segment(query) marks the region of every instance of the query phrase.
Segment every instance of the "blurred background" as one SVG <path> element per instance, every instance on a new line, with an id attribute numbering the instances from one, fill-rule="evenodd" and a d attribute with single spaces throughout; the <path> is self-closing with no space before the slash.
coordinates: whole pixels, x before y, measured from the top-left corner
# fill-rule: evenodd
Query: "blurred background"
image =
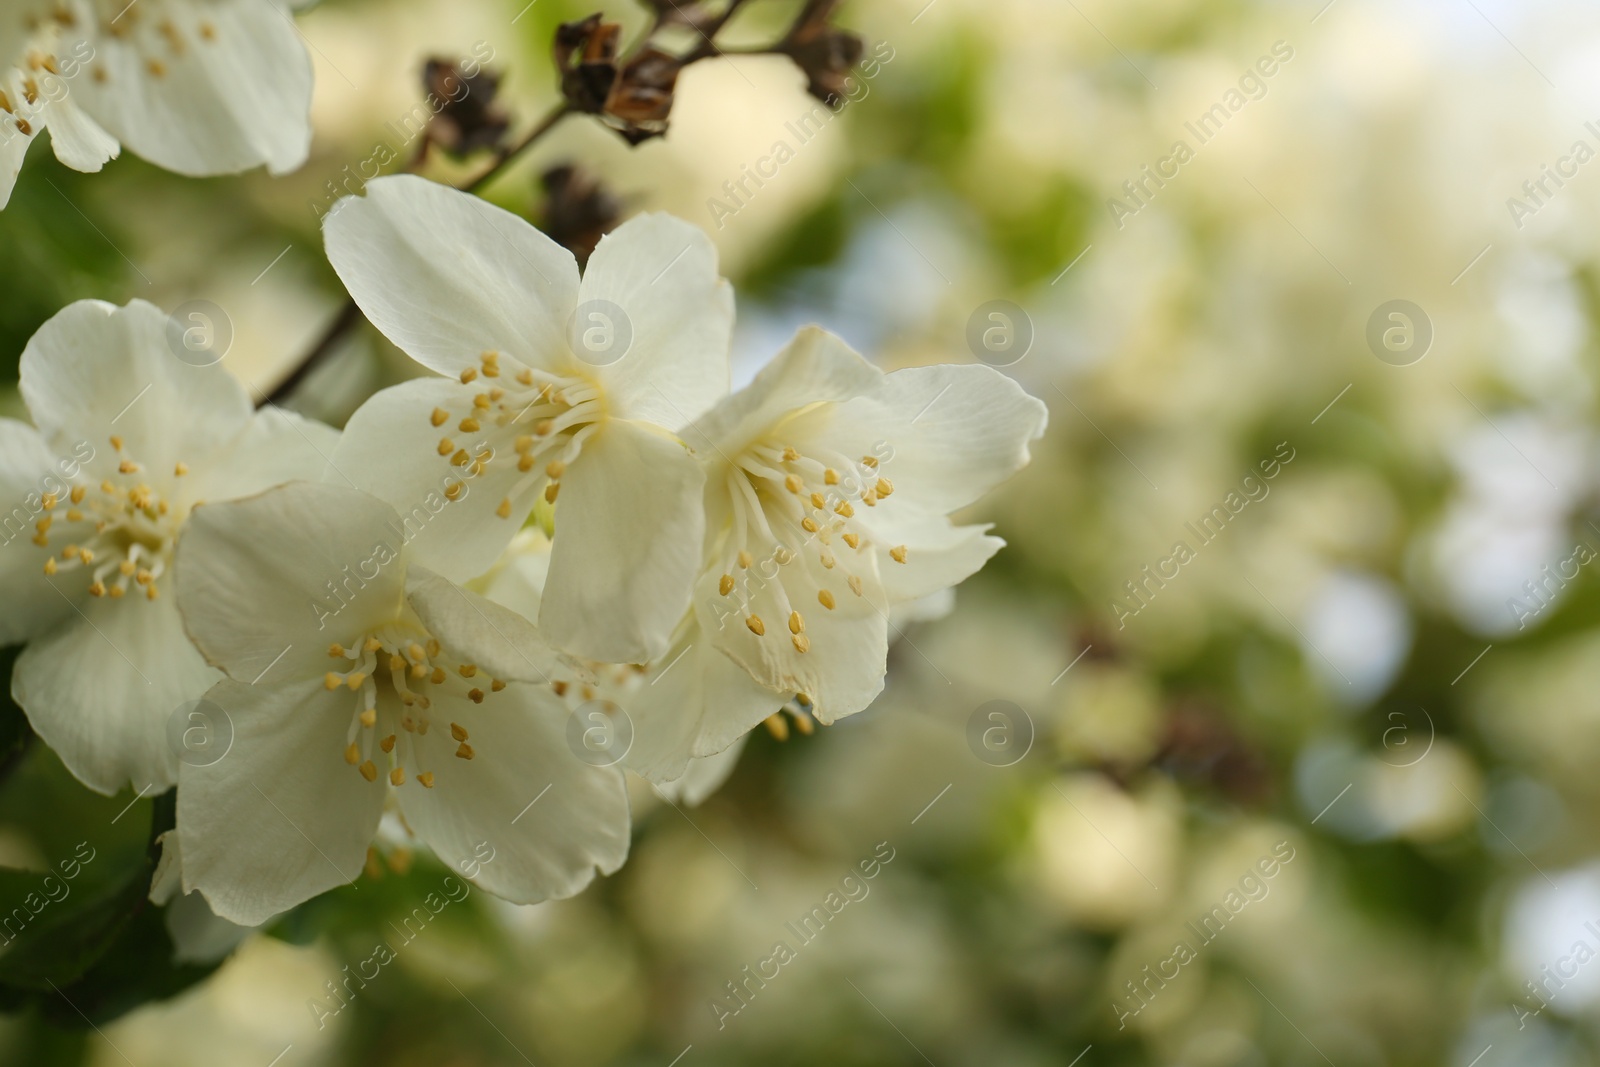
<path id="1" fill-rule="evenodd" d="M 573 901 L 518 908 L 476 892 L 445 910 L 374 979 L 338 1000 L 330 993 L 447 874 L 430 856 L 380 847 L 357 888 L 333 892 L 248 938 L 222 964 L 171 964 L 160 946 L 130 960 L 141 995 L 107 995 L 103 1023 L 37 1004 L 0 1017 L 0 1062 L 72 1065 L 810 1065 L 1580 1065 L 1600 1058 L 1600 618 L 1596 322 L 1600 299 L 1600 11 L 1574 0 L 849 0 L 837 13 L 877 60 L 836 116 L 801 140 L 789 126 L 815 109 L 801 73 L 784 57 L 736 54 L 684 70 L 667 136 L 634 147 L 590 118 L 571 117 L 483 192 L 548 227 L 571 221 L 541 176 L 568 163 L 601 184 L 617 213 L 666 209 L 708 229 L 739 295 L 735 380 L 745 381 L 801 323 L 820 322 L 887 367 L 984 359 L 1048 402 L 1052 422 L 1028 469 L 972 511 L 1010 543 L 942 619 L 907 628 L 881 699 L 864 715 L 783 741 L 758 730 L 725 787 L 695 807 L 635 784 L 632 860 Z M 100 175 L 76 175 L 36 146 L 0 224 L 0 371 L 10 374 L 30 333 L 71 299 L 211 301 L 232 325 L 228 367 L 264 395 L 285 377 L 344 302 L 317 233 L 328 195 L 421 98 L 423 61 L 490 55 L 513 126 L 526 130 L 559 101 L 549 44 L 556 25 L 596 10 L 572 0 L 328 0 L 299 18 L 317 67 L 313 158 L 297 174 L 186 181 L 125 156 Z M 35 744 L 0 785 L 0 867 L 36 872 L 90 840 L 82 895 L 143 854 L 152 801 L 90 796 Z M 294 392 L 290 405 L 338 424 L 374 389 L 415 371 L 363 326 Z M 796 2 L 752 0 L 722 38 L 757 47 L 784 33 Z M 726 189 L 781 141 L 793 156 L 731 211 Z M 603 12 L 637 34 L 651 13 L 617 0 Z M 832 919 L 808 941 L 794 925 L 825 903 Z M 424 173 L 455 181 L 475 166 L 436 158 Z M 874 868 L 834 911 L 845 875 Z"/>

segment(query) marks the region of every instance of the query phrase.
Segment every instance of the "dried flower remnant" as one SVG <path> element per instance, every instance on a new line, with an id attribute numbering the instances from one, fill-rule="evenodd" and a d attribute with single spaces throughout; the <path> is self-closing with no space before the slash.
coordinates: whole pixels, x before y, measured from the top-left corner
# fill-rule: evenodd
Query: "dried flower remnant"
<path id="1" fill-rule="evenodd" d="M 831 25 L 829 21 L 839 0 L 808 0 L 793 27 L 775 50 L 790 57 L 807 77 L 807 92 L 830 105 L 848 95 L 850 72 L 861 59 L 864 51 L 863 41 L 858 35 Z"/>
<path id="2" fill-rule="evenodd" d="M 541 228 L 555 241 L 573 253 L 580 266 L 585 266 L 601 238 L 615 228 L 620 220 L 623 206 L 619 198 L 592 173 L 578 165 L 562 164 L 546 170 L 540 180 L 547 197 Z"/>
<path id="3" fill-rule="evenodd" d="M 442 107 L 432 119 L 428 133 L 430 141 L 453 155 L 460 156 L 500 145 L 510 127 L 510 117 L 497 98 L 502 77 L 498 73 L 480 68 L 473 74 L 464 73 L 452 60 L 430 59 L 424 66 L 423 85 L 430 96 L 442 102 Z"/>

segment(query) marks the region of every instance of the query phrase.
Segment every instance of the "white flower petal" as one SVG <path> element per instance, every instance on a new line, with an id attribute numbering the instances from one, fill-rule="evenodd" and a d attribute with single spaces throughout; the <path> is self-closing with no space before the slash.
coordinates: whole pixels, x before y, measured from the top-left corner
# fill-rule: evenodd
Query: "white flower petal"
<path id="1" fill-rule="evenodd" d="M 95 56 L 84 73 L 73 80 L 71 93 L 98 122 L 140 156 L 169 170 L 194 176 L 239 172 L 265 163 L 274 175 L 291 171 L 305 162 L 311 142 L 310 109 L 313 77 L 309 54 L 282 0 L 169 0 L 161 5 L 159 29 L 152 13 L 123 33 L 104 33 L 94 36 Z"/>
<path id="2" fill-rule="evenodd" d="M 70 600 L 51 586 L 42 569 L 52 550 L 33 543 L 38 523 L 47 514 L 43 506 L 43 494 L 53 491 L 64 495 L 68 481 L 60 476 L 62 470 L 76 470 L 73 457 L 54 457 L 35 428 L 11 419 L 0 419 L 0 498 L 10 509 L 0 515 L 0 600 L 7 606 L 0 614 L 0 644 L 14 644 L 54 626 L 73 612 Z M 57 467 L 63 461 L 71 466 Z"/>
<path id="3" fill-rule="evenodd" d="M 30 128 L 29 134 L 21 134 L 10 121 L 0 122 L 0 210 L 7 206 L 28 150 L 38 131 Z"/>
<path id="4" fill-rule="evenodd" d="M 648 662 L 665 652 L 674 628 L 684 614 L 699 564 L 704 530 L 703 471 L 677 440 L 636 423 L 612 421 L 588 439 L 562 478 L 550 567 L 539 623 L 550 642 L 577 656 L 612 663 Z"/>
<path id="5" fill-rule="evenodd" d="M 811 553 L 801 552 L 776 570 L 776 576 L 764 581 L 759 574 L 752 574 L 737 594 L 746 598 L 745 607 L 719 592 L 719 575 L 705 574 L 696 590 L 696 608 L 701 627 L 716 646 L 726 652 L 760 684 L 783 693 L 804 693 L 810 698 L 817 719 L 825 724 L 865 709 L 882 689 L 887 667 L 888 625 L 884 606 L 849 592 L 836 571 L 824 570 Z M 864 551 L 849 560 L 854 572 L 864 577 L 863 587 L 870 594 L 878 587 L 872 557 Z M 824 587 L 834 595 L 834 609 L 823 608 L 818 595 Z M 803 630 L 798 636 L 791 631 L 791 611 L 800 613 Z M 751 616 L 759 620 L 763 634 L 757 635 L 749 622 Z"/>
<path id="6" fill-rule="evenodd" d="M 226 713 L 233 729 L 233 744 L 224 758 L 205 766 L 182 764 L 179 777 L 177 821 L 185 891 L 199 890 L 218 916 L 243 925 L 256 925 L 326 890 L 353 880 L 360 872 L 382 813 L 388 787 L 382 780 L 370 783 L 342 759 L 351 710 L 349 692 L 326 692 L 319 678 L 253 686 L 229 681 L 220 682 L 206 696 Z"/>
<path id="7" fill-rule="evenodd" d="M 408 579 L 408 600 L 425 627 L 443 646 L 452 661 L 472 664 L 496 680 L 548 684 L 557 670 L 557 655 L 546 643 L 535 626 L 523 616 L 491 600 L 463 588 L 419 566 L 412 565 Z"/>
<path id="8" fill-rule="evenodd" d="M 341 487 L 296 482 L 242 500 L 203 505 L 192 512 L 178 545 L 176 572 L 177 596 L 189 633 L 208 660 L 245 683 L 324 674 L 330 643 L 351 643 L 364 632 L 397 616 L 404 591 L 405 565 L 397 515 L 386 504 L 366 494 Z"/>
<path id="9" fill-rule="evenodd" d="M 497 449 L 497 458 L 477 477 L 438 453 L 438 441 L 456 436 L 451 424 L 433 430 L 429 415 L 440 406 L 460 410 L 467 389 L 456 381 L 424 377 L 383 390 L 367 400 L 348 421 L 332 458 L 331 482 L 344 484 L 346 479 L 390 504 L 402 516 L 414 560 L 455 581 L 465 581 L 488 569 L 515 534 L 543 487 L 518 473 L 509 443 Z M 507 496 L 511 498 L 510 519 L 498 516 L 496 509 Z M 457 443 L 462 450 L 480 445 L 464 437 Z"/>
<path id="10" fill-rule="evenodd" d="M 782 708 L 791 694 L 764 688 L 709 639 L 693 620 L 683 627 L 672 649 L 631 689 L 612 698 L 626 711 L 633 723 L 634 739 L 625 761 L 630 769 L 658 783 L 679 780 L 704 758 L 713 757 L 738 744 L 748 731 Z"/>
<path id="11" fill-rule="evenodd" d="M 137 595 L 118 600 L 87 598 L 81 609 L 52 631 L 31 641 L 17 661 L 12 678 L 13 697 L 26 713 L 33 728 L 77 778 L 96 791 L 110 794 L 127 787 L 162 791 L 176 780 L 177 759 L 167 740 L 166 723 L 182 704 L 200 698 L 221 675 L 209 667 L 189 642 L 168 589 L 168 596 L 151 602 Z"/>
<path id="12" fill-rule="evenodd" d="M 92 173 L 100 171 L 106 162 L 118 156 L 120 149 L 118 141 L 99 126 L 69 97 L 46 105 L 44 111 L 54 153 L 61 163 L 81 172 Z"/>
<path id="13" fill-rule="evenodd" d="M 845 401 L 873 393 L 881 387 L 885 375 L 837 337 L 817 327 L 806 327 L 743 389 L 725 399 L 684 433 L 685 440 L 708 460 L 729 459 L 753 441 L 762 438 L 797 411 L 814 404 Z"/>
<path id="14" fill-rule="evenodd" d="M 662 783 L 658 787 L 663 796 L 673 802 L 696 807 L 722 786 L 734 770 L 745 743 L 744 736 L 730 746 L 714 756 L 692 760 L 683 775 L 669 782 Z"/>
<path id="15" fill-rule="evenodd" d="M 220 365 L 196 367 L 179 360 L 167 346 L 167 315 L 151 304 L 135 300 L 122 309 L 99 301 L 77 301 L 52 317 L 32 336 L 21 357 L 20 388 L 34 421 L 52 448 L 68 455 L 79 442 L 87 441 L 115 466 L 107 441 L 113 434 L 124 440 L 128 457 L 150 469 L 168 473 L 180 459 L 192 465 L 228 445 L 251 418 L 251 406 L 244 388 Z"/>
<path id="16" fill-rule="evenodd" d="M 730 343 L 735 304 L 731 286 L 718 275 L 716 248 L 701 229 L 664 213 L 636 216 L 602 239 L 587 264 L 578 295 L 580 314 L 594 301 L 606 301 L 622 309 L 632 340 L 622 357 L 601 367 L 598 372 L 616 416 L 676 429 L 697 418 L 728 391 Z M 589 324 L 575 319 L 569 343 L 575 353 L 583 354 L 582 334 Z"/>
<path id="17" fill-rule="evenodd" d="M 477 197 L 413 176 L 392 176 L 369 182 L 365 196 L 340 200 L 323 222 L 328 257 L 362 311 L 381 332 L 419 363 L 452 377 L 467 367 L 476 368 L 484 351 L 498 351 L 532 366 L 568 369 L 567 324 L 575 307 L 579 283 L 577 265 L 571 254 L 520 218 Z"/>
<path id="18" fill-rule="evenodd" d="M 204 458 L 179 485 L 185 500 L 219 501 L 256 494 L 289 481 L 319 481 L 329 474 L 329 465 L 340 439 L 339 431 L 324 424 L 274 406 L 256 413 L 225 450 Z"/>
<path id="19" fill-rule="evenodd" d="M 574 895 L 593 879 L 595 868 L 609 875 L 623 864 L 629 847 L 629 815 L 624 781 L 619 769 L 588 766 L 568 750 L 565 735 L 568 711 L 546 686 L 512 684 L 480 706 L 459 698 L 447 700 L 440 692 L 431 713 L 435 719 L 447 719 L 467 729 L 475 756 L 469 760 L 455 757 L 456 744 L 448 730 L 436 729 L 414 740 L 418 763 L 436 775 L 432 789 L 408 782 L 396 792 L 407 821 L 446 864 L 463 871 L 475 860 L 482 862 L 474 881 L 483 888 L 516 903 L 531 903 Z M 477 851 L 482 842 L 493 850 L 487 862 Z"/>
<path id="20" fill-rule="evenodd" d="M 886 375 L 878 394 L 843 404 L 827 414 L 827 429 L 818 432 L 847 455 L 871 453 L 875 445 L 884 441 L 894 450 L 880 470 L 892 480 L 897 496 L 929 512 L 948 513 L 968 505 L 1028 463 L 1030 442 L 1042 436 L 1047 420 L 1046 405 L 1026 393 L 1016 382 L 990 367 L 974 364 L 909 368 Z"/>

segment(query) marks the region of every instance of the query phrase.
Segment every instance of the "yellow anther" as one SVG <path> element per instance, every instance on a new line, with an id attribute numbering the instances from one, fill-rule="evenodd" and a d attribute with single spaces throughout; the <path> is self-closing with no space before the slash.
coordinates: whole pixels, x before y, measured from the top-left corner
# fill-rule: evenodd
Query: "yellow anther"
<path id="1" fill-rule="evenodd" d="M 852 575 L 847 578 L 847 583 L 855 595 L 859 596 L 863 596 L 863 583 L 859 576 Z"/>
<path id="2" fill-rule="evenodd" d="M 764 623 L 759 616 L 752 615 L 747 618 L 746 622 L 749 629 L 758 636 L 763 636 L 765 632 L 765 628 Z"/>
<path id="3" fill-rule="evenodd" d="M 181 477 L 187 474 L 189 470 L 188 465 L 181 461 L 179 461 L 175 464 L 174 471 L 175 476 Z"/>
<path id="4" fill-rule="evenodd" d="M 431 415 L 431 424 L 435 427 L 443 425 L 449 418 L 449 412 L 444 409 L 435 407 Z"/>
<path id="5" fill-rule="evenodd" d="M 794 634 L 791 639 L 796 651 L 803 654 L 809 650 L 810 645 L 809 638 L 803 634 Z"/>
<path id="6" fill-rule="evenodd" d="M 498 365 L 499 355 L 498 351 L 492 350 L 486 350 L 481 353 L 480 359 L 483 364 L 488 365 Z"/>
<path id="7" fill-rule="evenodd" d="M 507 684 L 504 680 L 498 679 L 491 679 L 491 692 L 499 692 L 506 688 Z"/>
<path id="8" fill-rule="evenodd" d="M 446 486 L 445 493 L 447 499 L 453 502 L 460 498 L 464 490 L 464 482 L 457 481 Z"/>
<path id="9" fill-rule="evenodd" d="M 427 666 L 423 664 L 413 664 L 410 669 L 410 676 L 415 679 L 421 679 L 427 677 L 429 673 Z"/>
<path id="10" fill-rule="evenodd" d="M 885 477 L 880 477 L 876 483 L 875 487 L 877 495 L 883 498 L 887 498 L 893 493 L 894 489 L 893 483 Z"/>
<path id="11" fill-rule="evenodd" d="M 858 534 L 851 532 L 843 534 L 843 539 L 848 546 L 853 549 L 859 548 L 860 538 Z"/>
<path id="12" fill-rule="evenodd" d="M 747 551 L 741 549 L 737 558 L 738 566 L 743 569 L 749 568 L 753 562 L 753 556 Z"/>
<path id="13" fill-rule="evenodd" d="M 371 760 L 367 760 L 361 764 L 359 769 L 361 774 L 369 783 L 376 781 L 378 774 L 377 768 Z"/>
<path id="14" fill-rule="evenodd" d="M 46 575 L 52 575 L 56 574 L 58 569 L 55 557 L 50 557 L 45 561 L 43 569 Z"/>
<path id="15" fill-rule="evenodd" d="M 862 465 L 870 469 L 876 469 L 878 465 L 878 461 L 875 457 L 868 455 L 870 456 L 863 456 L 861 460 Z"/>
<path id="16" fill-rule="evenodd" d="M 569 687 L 567 681 L 557 680 L 551 683 L 551 688 L 558 697 L 564 697 Z"/>
<path id="17" fill-rule="evenodd" d="M 108 480 L 103 480 L 100 486 L 102 492 L 109 494 L 115 494 L 117 491 L 117 487 L 113 485 L 113 483 Z"/>
<path id="18" fill-rule="evenodd" d="M 834 468 L 826 468 L 824 472 L 824 483 L 831 486 L 839 484 L 840 478 L 839 474 Z"/>
<path id="19" fill-rule="evenodd" d="M 804 632 L 804 621 L 802 615 L 797 611 L 792 611 L 788 622 L 789 628 L 793 634 L 799 634 Z"/>
<path id="20" fill-rule="evenodd" d="M 344 658 L 345 650 L 340 643 L 331 643 L 328 649 L 328 656 L 332 658 Z M 124 573 L 127 573 L 125 569 Z"/>
<path id="21" fill-rule="evenodd" d="M 541 419 L 535 425 L 534 429 L 535 435 L 540 437 L 547 436 L 553 431 L 553 421 L 549 419 Z"/>
<path id="22" fill-rule="evenodd" d="M 777 741 L 787 741 L 789 734 L 789 728 L 785 717 L 780 713 L 775 713 L 762 721 L 770 733 Z"/>
<path id="23" fill-rule="evenodd" d="M 76 508 L 68 509 L 67 516 L 68 521 L 75 522 L 82 521 L 84 517 L 83 513 Z"/>
<path id="24" fill-rule="evenodd" d="M 819 526 L 813 519 L 808 516 L 802 520 L 801 525 L 803 529 L 810 533 L 815 533 L 819 530 Z"/>
<path id="25" fill-rule="evenodd" d="M 384 753 L 389 753 L 393 751 L 396 741 L 396 735 L 391 734 L 380 740 L 380 747 Z"/>
<path id="26" fill-rule="evenodd" d="M 70 492 L 69 498 L 73 504 L 80 504 L 86 496 L 86 487 L 79 485 L 73 487 Z"/>
<path id="27" fill-rule="evenodd" d="M 436 450 L 440 456 L 446 456 L 452 453 L 456 447 L 453 441 L 448 438 L 441 438 Z"/>
<path id="28" fill-rule="evenodd" d="M 56 507 L 58 502 L 57 494 L 53 493 L 47 493 L 42 496 L 41 503 L 43 509 L 48 511 Z"/>
<path id="29" fill-rule="evenodd" d="M 560 483 L 556 482 L 552 482 L 547 485 L 543 495 L 545 500 L 550 503 L 555 503 L 560 489 Z"/>
<path id="30" fill-rule="evenodd" d="M 363 672 L 358 671 L 350 674 L 346 679 L 346 685 L 352 691 L 358 690 L 367 679 L 367 675 Z"/>
<path id="31" fill-rule="evenodd" d="M 100 597 L 105 595 L 105 587 L 103 583 L 97 580 L 90 586 L 89 590 L 90 594 L 96 597 Z"/>
<path id="32" fill-rule="evenodd" d="M 124 444 L 123 439 L 117 435 L 111 435 L 110 442 L 114 450 L 119 452 L 123 450 Z"/>
<path id="33" fill-rule="evenodd" d="M 367 708 L 362 711 L 358 717 L 359 722 L 363 727 L 370 728 L 374 726 L 376 721 L 376 708 Z"/>
<path id="34" fill-rule="evenodd" d="M 490 394 L 486 393 L 475 395 L 473 399 L 473 405 L 475 409 L 485 410 L 491 407 L 492 401 Z"/>
<path id="35" fill-rule="evenodd" d="M 478 372 L 476 368 L 469 368 L 460 371 L 460 381 L 464 384 L 470 383 L 478 377 Z"/>
<path id="36" fill-rule="evenodd" d="M 798 494 L 802 492 L 804 483 L 798 476 L 791 474 L 785 477 L 784 483 L 786 487 L 791 493 Z"/>
<path id="37" fill-rule="evenodd" d="M 521 384 L 525 386 L 531 386 L 535 383 L 532 371 L 525 368 L 517 373 L 516 380 Z"/>
<path id="38" fill-rule="evenodd" d="M 520 454 L 528 451 L 533 447 L 534 439 L 531 435 L 519 435 L 514 442 L 514 451 Z"/>
<path id="39" fill-rule="evenodd" d="M 408 666 L 406 659 L 401 655 L 397 653 L 392 653 L 389 657 L 388 664 L 390 671 L 403 671 Z"/>
<path id="40" fill-rule="evenodd" d="M 153 584 L 149 584 L 145 590 L 147 600 L 153 600 L 158 599 L 159 593 L 158 587 Z"/>
<path id="41" fill-rule="evenodd" d="M 362 645 L 365 652 L 374 653 L 381 650 L 382 644 L 377 638 L 369 636 Z"/>
<path id="42" fill-rule="evenodd" d="M 823 495 L 819 492 L 813 492 L 809 498 L 813 507 L 820 509 L 826 507 L 826 501 Z"/>
<path id="43" fill-rule="evenodd" d="M 783 453 L 783 459 L 787 462 L 791 462 L 799 459 L 800 455 L 798 451 L 791 446 L 785 446 Z"/>
<path id="44" fill-rule="evenodd" d="M 847 501 L 840 501 L 835 508 L 836 514 L 846 518 L 851 518 L 854 514 L 853 506 Z"/>
<path id="45" fill-rule="evenodd" d="M 340 676 L 334 672 L 330 672 L 325 673 L 324 684 L 326 690 L 331 691 L 338 689 L 342 685 L 342 680 Z"/>
<path id="46" fill-rule="evenodd" d="M 405 774 L 403 768 L 399 767 L 394 767 L 390 772 L 389 779 L 392 786 L 399 786 L 403 784 L 405 779 Z"/>
<path id="47" fill-rule="evenodd" d="M 430 680 L 433 684 L 441 684 L 446 680 L 447 672 L 441 667 L 435 667 L 431 673 Z"/>
<path id="48" fill-rule="evenodd" d="M 126 591 L 124 586 L 120 585 L 113 585 L 108 591 L 108 595 L 113 599 L 119 599 L 123 597 Z"/>
<path id="49" fill-rule="evenodd" d="M 890 549 L 890 556 L 895 562 L 903 564 L 906 562 L 907 554 L 907 546 L 901 545 Z"/>
<path id="50" fill-rule="evenodd" d="M 344 754 L 344 758 L 347 764 L 354 766 L 360 762 L 360 749 L 357 743 L 353 742 L 346 747 Z"/>
<path id="51" fill-rule="evenodd" d="M 455 466 L 464 466 L 469 460 L 469 453 L 464 449 L 459 449 L 450 457 L 450 463 Z"/>
<path id="52" fill-rule="evenodd" d="M 468 698 L 474 702 L 480 704 L 483 702 L 485 695 L 481 689 L 474 687 L 468 691 Z"/>
<path id="53" fill-rule="evenodd" d="M 723 574 L 719 582 L 719 591 L 721 595 L 725 596 L 730 594 L 735 586 L 735 582 L 733 578 L 730 574 Z"/>
<path id="54" fill-rule="evenodd" d="M 62 558 L 66 560 L 76 559 L 81 555 L 82 551 L 77 545 L 69 544 L 63 550 L 61 554 Z"/>
<path id="55" fill-rule="evenodd" d="M 565 463 L 559 460 L 552 460 L 546 467 L 546 476 L 552 479 L 559 479 L 563 474 L 566 468 Z"/>
<path id="56" fill-rule="evenodd" d="M 425 788 L 431 789 L 434 784 L 434 776 L 432 772 L 422 772 L 418 774 L 417 779 L 420 784 Z"/>
<path id="57" fill-rule="evenodd" d="M 474 751 L 470 744 L 463 742 L 458 746 L 455 755 L 459 758 L 467 760 L 471 760 L 474 755 Z"/>
<path id="58" fill-rule="evenodd" d="M 800 733 L 809 736 L 814 732 L 814 725 L 813 721 L 809 716 L 801 714 L 797 714 L 794 719 L 796 727 Z"/>
<path id="59" fill-rule="evenodd" d="M 130 460 L 123 459 L 119 464 L 118 471 L 123 474 L 130 474 L 138 472 L 140 469 L 138 465 Z"/>
<path id="60" fill-rule="evenodd" d="M 518 459 L 517 466 L 518 471 L 524 473 L 532 470 L 536 462 L 533 456 L 529 454 L 524 454 Z"/>
<path id="61" fill-rule="evenodd" d="M 862 494 L 861 499 L 866 506 L 872 507 L 876 506 L 878 497 L 874 490 L 868 489 Z"/>
<path id="62" fill-rule="evenodd" d="M 475 676 L 478 668 L 474 664 L 466 663 L 458 665 L 458 672 L 464 678 L 471 678 Z"/>
<path id="63" fill-rule="evenodd" d="M 467 433 L 477 433 L 481 427 L 477 419 L 470 417 L 466 417 L 458 424 L 460 432 Z"/>
<path id="64" fill-rule="evenodd" d="M 836 603 L 834 596 L 830 590 L 822 589 L 818 593 L 818 600 L 825 609 L 832 610 L 836 607 Z"/>
<path id="65" fill-rule="evenodd" d="M 511 518 L 512 506 L 508 496 L 501 501 L 496 510 L 496 514 L 503 519 L 507 519 Z"/>
<path id="66" fill-rule="evenodd" d="M 441 654 L 442 646 L 437 639 L 431 638 L 427 641 L 426 650 L 428 657 L 433 658 L 437 657 Z"/>

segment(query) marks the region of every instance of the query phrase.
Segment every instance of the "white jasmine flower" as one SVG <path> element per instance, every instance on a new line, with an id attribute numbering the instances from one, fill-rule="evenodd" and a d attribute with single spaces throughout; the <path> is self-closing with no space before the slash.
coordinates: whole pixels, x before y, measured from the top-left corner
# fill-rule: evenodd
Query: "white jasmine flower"
<path id="1" fill-rule="evenodd" d="M 801 694 L 822 724 L 864 709 L 883 687 L 891 611 L 954 586 L 979 569 L 1004 544 L 983 526 L 957 526 L 948 517 L 1028 463 L 1028 443 L 1043 434 L 1047 409 L 1004 375 L 983 365 L 946 365 L 906 369 L 886 375 L 821 329 L 807 328 L 744 390 L 726 399 L 684 433 L 706 464 L 707 569 L 696 586 L 695 607 L 700 630 L 768 689 Z"/>
<path id="2" fill-rule="evenodd" d="M 6 204 L 32 138 L 49 127 L 54 152 L 63 164 L 86 173 L 97 171 L 125 145 L 149 161 L 178 173 L 196 176 L 236 172 L 264 164 L 277 175 L 303 164 L 310 147 L 311 62 L 283 0 L 9 0 L 0 13 L 0 208 Z"/>
<path id="3" fill-rule="evenodd" d="M 178 552 L 178 597 L 188 629 L 207 659 L 229 675 L 206 695 L 231 719 L 235 737 L 228 755 L 210 766 L 181 766 L 177 820 L 184 890 L 199 890 L 220 917 L 252 925 L 358 875 L 388 803 L 445 863 L 476 872 L 477 884 L 512 901 L 528 903 L 575 893 L 592 879 L 594 869 L 614 872 L 627 857 L 629 818 L 621 772 L 584 763 L 567 746 L 564 665 L 524 618 L 439 576 L 423 564 L 449 562 L 408 539 L 399 513 L 373 496 L 338 486 L 294 483 L 248 499 L 198 509 Z"/>
<path id="4" fill-rule="evenodd" d="M 319 478 L 338 433 L 281 411 L 255 413 L 243 386 L 221 366 L 191 367 L 168 350 L 166 314 L 139 300 L 124 308 L 83 300 L 55 315 L 30 341 L 21 358 L 21 391 L 35 425 L 0 419 L 0 582 L 0 643 L 30 642 L 14 668 L 11 691 L 35 730 L 81 781 L 105 794 L 126 787 L 161 790 L 175 782 L 177 759 L 166 738 L 166 722 L 182 703 L 200 697 L 217 677 L 186 638 L 170 590 L 173 547 L 194 503 L 254 493 L 290 478 Z"/>
<path id="5" fill-rule="evenodd" d="M 582 658 L 615 663 L 650 661 L 663 653 L 687 605 L 700 560 L 703 473 L 670 428 L 685 425 L 727 392 L 733 293 L 717 273 L 715 248 L 699 229 L 661 214 L 636 217 L 602 240 L 581 278 L 573 256 L 520 218 L 466 194 L 407 175 L 371 181 L 366 197 L 342 201 L 325 222 L 328 257 L 368 319 L 413 359 L 454 380 L 422 379 L 375 395 L 350 420 L 335 462 L 368 489 L 406 513 L 443 483 L 465 494 L 460 475 L 471 479 L 472 504 L 448 509 L 421 534 L 425 541 L 457 542 L 459 566 L 446 576 L 463 580 L 488 569 L 541 498 L 558 504 L 549 583 L 537 621 L 548 640 Z"/>
<path id="6" fill-rule="evenodd" d="M 626 749 L 617 753 L 624 766 L 658 783 L 668 797 L 695 805 L 716 790 L 733 770 L 745 734 L 758 723 L 781 710 L 790 697 L 760 685 L 739 665 L 703 637 L 694 613 L 687 611 L 666 654 L 648 665 L 624 666 L 589 664 L 595 698 L 608 702 L 628 719 Z M 476 583 L 489 598 L 529 618 L 538 614 L 549 566 L 550 542 L 538 528 L 522 531 L 496 566 Z"/>

